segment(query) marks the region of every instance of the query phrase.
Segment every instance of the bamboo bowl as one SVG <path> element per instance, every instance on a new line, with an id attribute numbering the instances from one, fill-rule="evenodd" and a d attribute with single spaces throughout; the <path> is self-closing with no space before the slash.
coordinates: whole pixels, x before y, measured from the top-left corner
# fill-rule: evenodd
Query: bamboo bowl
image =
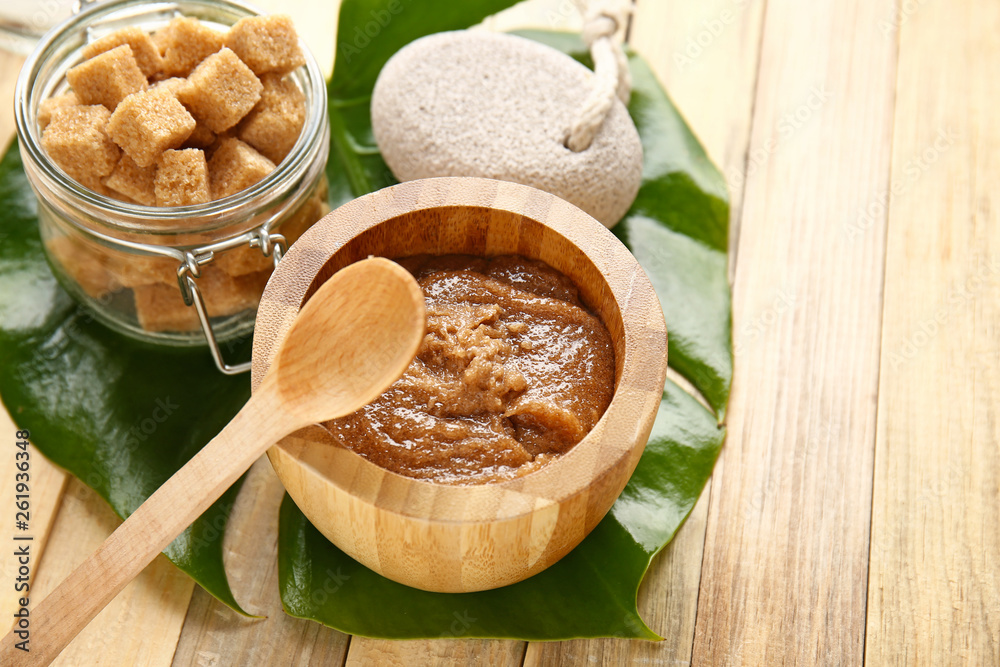
<path id="1" fill-rule="evenodd" d="M 338 269 L 371 254 L 393 258 L 419 254 L 521 255 L 545 261 L 575 281 L 587 306 L 602 318 L 614 342 L 617 386 L 609 407 L 594 429 L 568 453 L 524 477 L 498 483 L 454 487 L 405 477 L 385 470 L 335 443 L 321 426 L 310 427 L 285 438 L 267 452 L 276 473 L 299 508 L 328 539 L 362 564 L 397 582 L 429 591 L 466 592 L 490 589 L 518 582 L 550 566 L 574 548 L 604 517 L 630 477 L 646 444 L 661 397 L 667 364 L 666 332 L 661 308 L 649 280 L 627 249 L 605 227 L 576 207 L 556 197 L 527 186 L 476 178 L 438 178 L 402 183 L 351 201 L 321 219 L 292 246 L 271 277 L 259 306 L 253 348 L 253 387 L 259 385 L 297 312 L 313 292 Z"/>

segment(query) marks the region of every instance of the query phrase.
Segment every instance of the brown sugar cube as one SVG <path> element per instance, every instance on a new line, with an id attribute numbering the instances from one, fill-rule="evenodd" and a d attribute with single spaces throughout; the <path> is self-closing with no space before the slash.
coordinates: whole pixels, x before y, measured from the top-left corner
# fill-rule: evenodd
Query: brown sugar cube
<path id="1" fill-rule="evenodd" d="M 132 288 L 156 284 L 171 285 L 177 290 L 177 278 L 178 262 L 172 258 L 151 256 L 135 254 L 116 253 L 107 259 L 105 263 L 108 270 L 121 285 Z"/>
<path id="2" fill-rule="evenodd" d="M 327 180 L 324 174 L 311 196 L 300 207 L 300 208 L 283 223 L 278 230 L 285 238 L 289 246 L 294 242 L 317 221 L 331 211 L 327 201 L 329 189 Z"/>
<path id="3" fill-rule="evenodd" d="M 51 120 L 53 114 L 60 109 L 80 105 L 80 101 L 72 91 L 65 94 L 52 97 L 45 100 L 40 103 L 37 115 L 37 119 L 39 126 L 43 129 L 48 125 Z"/>
<path id="4" fill-rule="evenodd" d="M 182 146 L 184 148 L 208 148 L 215 140 L 216 134 L 201 122 L 196 122 L 195 128 Z M 151 86 L 151 90 L 165 89 L 176 97 L 179 91 L 186 87 L 188 84 L 187 78 L 173 77 L 157 82 Z"/>
<path id="5" fill-rule="evenodd" d="M 147 331 L 195 331 L 199 325 L 194 307 L 189 307 L 185 305 L 177 285 L 155 284 L 134 287 L 134 302 L 138 321 L 141 328 Z"/>
<path id="6" fill-rule="evenodd" d="M 269 15 L 243 18 L 233 25 L 226 37 L 225 45 L 232 50 L 258 75 L 269 73 L 285 74 L 306 63 L 291 17 L 284 15 Z"/>
<path id="7" fill-rule="evenodd" d="M 178 92 L 178 99 L 190 110 L 194 117 L 201 121 L 213 132 L 222 132 L 236 125 L 260 100 L 262 85 L 255 75 L 231 50 L 225 48 L 205 59 L 188 78 L 189 85 Z"/>
<path id="8" fill-rule="evenodd" d="M 325 200 L 325 195 L 320 197 L 318 192 L 314 196 L 307 200 L 296 213 L 283 223 L 278 231 L 285 236 L 287 242 L 290 246 L 310 227 L 330 210 Z"/>
<path id="9" fill-rule="evenodd" d="M 157 82 L 150 87 L 151 90 L 165 90 L 176 97 L 178 91 L 186 87 L 188 83 L 186 78 L 178 77 L 172 77 Z"/>
<path id="10" fill-rule="evenodd" d="M 225 143 L 227 139 L 233 138 L 237 138 L 236 135 L 235 128 L 231 128 L 231 129 L 221 133 L 216 134 L 214 142 L 204 149 L 207 157 L 211 165 L 211 159 L 215 152 Z"/>
<path id="11" fill-rule="evenodd" d="M 147 32 L 136 26 L 131 26 L 116 31 L 98 39 L 84 47 L 81 54 L 84 59 L 89 59 L 122 45 L 128 45 L 139 68 L 145 77 L 151 77 L 159 73 L 163 67 L 163 60 L 159 50 Z"/>
<path id="12" fill-rule="evenodd" d="M 195 120 L 178 100 L 166 90 L 149 90 L 126 97 L 113 113 L 108 124 L 108 135 L 141 167 L 150 167 L 164 150 L 180 147 L 195 129 Z"/>
<path id="13" fill-rule="evenodd" d="M 86 105 L 102 104 L 112 112 L 127 95 L 147 89 L 147 81 L 137 64 L 129 46 L 123 44 L 83 62 L 67 71 L 66 78 L 81 102 Z"/>
<path id="14" fill-rule="evenodd" d="M 200 204 L 210 201 L 208 171 L 204 152 L 198 149 L 186 149 L 182 150 L 167 150 L 160 157 L 155 176 L 156 206 L 180 206 Z"/>
<path id="15" fill-rule="evenodd" d="M 268 269 L 273 266 L 273 258 L 264 256 L 260 249 L 247 246 L 239 247 L 216 254 L 214 265 L 232 276 L 240 276 Z"/>
<path id="16" fill-rule="evenodd" d="M 254 147 L 262 154 L 276 164 L 280 163 L 289 153 L 298 139 L 304 124 L 306 108 L 304 95 L 295 83 L 278 75 L 264 75 L 261 79 L 263 87 L 260 100 L 240 125 L 239 138 Z"/>
<path id="17" fill-rule="evenodd" d="M 203 149 L 207 148 L 213 144 L 217 135 L 202 123 L 197 122 L 195 129 L 185 142 L 184 148 L 199 148 Z"/>
<path id="18" fill-rule="evenodd" d="M 91 177 L 89 182 L 84 185 L 96 193 L 106 197 L 120 201 L 132 203 L 132 200 L 126 196 L 111 189 L 103 184 L 103 178 L 99 178 Z"/>
<path id="19" fill-rule="evenodd" d="M 200 277 L 196 281 L 205 301 L 209 317 L 229 316 L 256 307 L 270 274 L 269 270 L 234 278 L 214 266 L 204 266 Z M 192 331 L 200 328 L 195 307 L 184 305 L 176 280 L 173 285 L 153 285 L 136 287 L 134 291 L 136 312 L 140 324 L 146 331 Z"/>
<path id="20" fill-rule="evenodd" d="M 103 180 L 104 185 L 116 193 L 125 196 L 130 200 L 148 206 L 156 206 L 156 199 L 154 191 L 154 184 L 155 166 L 140 167 L 127 154 L 123 154 L 113 172 Z"/>
<path id="21" fill-rule="evenodd" d="M 134 200 L 127 196 L 104 185 L 103 180 L 98 182 L 98 187 L 93 188 L 95 191 L 109 198 L 128 203 L 136 203 Z"/>
<path id="22" fill-rule="evenodd" d="M 43 133 L 41 144 L 50 158 L 70 176 L 85 186 L 98 190 L 102 189 L 101 178 L 110 174 L 118 163 L 120 151 L 106 131 L 111 113 L 101 105 L 65 107 L 56 111 Z"/>
<path id="23" fill-rule="evenodd" d="M 87 295 L 93 298 L 99 298 L 110 292 L 116 291 L 122 287 L 103 265 L 103 258 L 97 247 L 76 238 L 67 236 L 59 236 L 45 240 L 48 253 L 59 267 L 82 288 Z"/>
<path id="24" fill-rule="evenodd" d="M 226 138 L 218 146 L 208 163 L 212 199 L 219 199 L 244 190 L 265 177 L 276 167 L 273 163 L 250 146 L 236 138 Z"/>
<path id="25" fill-rule="evenodd" d="M 225 34 L 189 17 L 179 17 L 172 20 L 169 24 L 154 35 L 153 40 L 163 57 L 163 73 L 168 76 L 188 76 L 204 59 L 220 50 L 224 44 Z"/>

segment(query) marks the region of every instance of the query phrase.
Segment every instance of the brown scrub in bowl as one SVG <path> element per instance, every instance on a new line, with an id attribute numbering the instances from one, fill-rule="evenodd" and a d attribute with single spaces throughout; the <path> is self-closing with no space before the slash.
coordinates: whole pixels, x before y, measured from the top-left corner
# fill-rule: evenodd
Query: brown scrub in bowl
<path id="1" fill-rule="evenodd" d="M 428 322 L 426 335 L 416 357 L 402 377 L 374 402 L 347 417 L 324 424 L 338 442 L 382 467 L 406 476 L 453 484 L 483 483 L 513 478 L 530 472 L 568 451 L 591 430 L 611 402 L 615 379 L 614 353 L 610 335 L 601 321 L 584 307 L 572 280 L 543 263 L 517 256 L 486 258 L 462 255 L 419 256 L 398 260 L 416 277 L 425 295 Z"/>

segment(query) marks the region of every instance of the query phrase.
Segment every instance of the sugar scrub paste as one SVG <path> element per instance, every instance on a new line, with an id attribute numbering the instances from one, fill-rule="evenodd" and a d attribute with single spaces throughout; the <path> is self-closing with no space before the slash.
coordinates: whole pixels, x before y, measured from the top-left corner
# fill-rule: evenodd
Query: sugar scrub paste
<path id="1" fill-rule="evenodd" d="M 353 415 L 324 424 L 337 441 L 378 465 L 406 476 L 454 484 L 482 483 L 513 478 L 532 471 L 568 451 L 591 430 L 611 402 L 615 380 L 614 352 L 610 335 L 601 321 L 585 309 L 571 280 L 544 263 L 515 256 L 501 256 L 490 259 L 459 255 L 433 257 L 425 255 L 398 260 L 415 276 L 425 295 L 428 319 L 427 333 L 416 357 L 402 377 L 379 398 Z"/>

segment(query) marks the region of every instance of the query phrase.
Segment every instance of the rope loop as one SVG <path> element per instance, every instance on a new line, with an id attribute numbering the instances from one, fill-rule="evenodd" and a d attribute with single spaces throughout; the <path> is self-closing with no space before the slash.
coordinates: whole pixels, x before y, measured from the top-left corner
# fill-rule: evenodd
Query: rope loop
<path id="1" fill-rule="evenodd" d="M 627 58 L 622 45 L 614 37 L 621 27 L 626 26 L 632 11 L 632 0 L 578 0 L 584 19 L 582 37 L 589 48 L 594 62 L 594 78 L 593 87 L 590 94 L 577 114 L 566 142 L 567 147 L 574 152 L 579 152 L 589 147 L 613 106 L 616 97 L 626 104 L 630 101 L 631 81 Z"/>

